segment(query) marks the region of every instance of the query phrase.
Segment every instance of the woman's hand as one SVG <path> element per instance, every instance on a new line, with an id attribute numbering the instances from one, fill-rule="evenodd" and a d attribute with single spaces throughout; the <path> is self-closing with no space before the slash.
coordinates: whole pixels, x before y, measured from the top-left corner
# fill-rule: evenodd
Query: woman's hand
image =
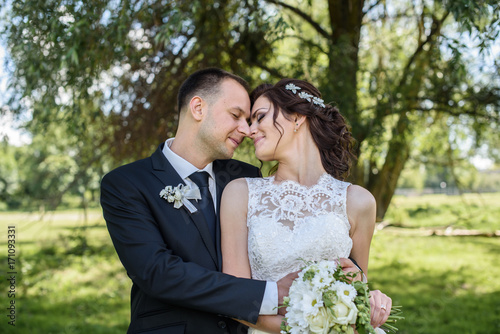
<path id="1" fill-rule="evenodd" d="M 390 314 L 391 309 L 392 305 L 392 299 L 383 293 L 379 290 L 370 291 L 371 320 L 371 323 L 374 328 L 379 327 L 386 322 Z"/>

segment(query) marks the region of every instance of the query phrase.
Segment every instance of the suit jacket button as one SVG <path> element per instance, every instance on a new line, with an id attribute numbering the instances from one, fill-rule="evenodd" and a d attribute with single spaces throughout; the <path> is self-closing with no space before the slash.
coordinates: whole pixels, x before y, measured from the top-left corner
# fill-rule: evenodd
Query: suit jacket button
<path id="1" fill-rule="evenodd" d="M 227 325 L 226 324 L 224 321 L 219 321 L 217 325 L 218 325 L 219 328 L 224 329 L 225 329 Z"/>

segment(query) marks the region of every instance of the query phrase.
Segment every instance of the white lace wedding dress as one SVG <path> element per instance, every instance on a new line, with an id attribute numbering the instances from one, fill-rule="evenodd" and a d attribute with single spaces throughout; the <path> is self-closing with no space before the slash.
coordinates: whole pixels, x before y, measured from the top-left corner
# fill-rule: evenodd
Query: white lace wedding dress
<path id="1" fill-rule="evenodd" d="M 309 187 L 301 185 L 293 181 L 286 181 L 276 184 L 273 176 L 265 178 L 247 178 L 249 193 L 247 221 L 248 231 L 248 248 L 251 270 L 253 279 L 277 281 L 284 276 L 299 269 L 304 266 L 304 260 L 333 260 L 341 257 L 345 258 L 349 256 L 352 246 L 352 241 L 349 235 L 350 226 L 346 211 L 346 194 L 349 183 L 337 180 L 328 174 L 323 174 L 315 185 Z M 251 328 L 249 333 L 256 334 L 262 332 Z"/>

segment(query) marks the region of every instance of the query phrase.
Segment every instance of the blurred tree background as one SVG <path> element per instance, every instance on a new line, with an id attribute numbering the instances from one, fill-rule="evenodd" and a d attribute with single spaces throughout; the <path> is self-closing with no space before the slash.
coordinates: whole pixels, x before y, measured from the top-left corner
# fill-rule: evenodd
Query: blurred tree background
<path id="1" fill-rule="evenodd" d="M 253 0 L 188 1 L 150 0 L 78 1 L 74 0 L 14 1 L 2 0 L 2 31 L 7 47 L 6 67 L 10 78 L 2 114 L 29 115 L 24 127 L 32 136 L 32 143 L 14 148 L 5 138 L 0 151 L 0 199 L 8 209 L 25 208 L 53 209 L 61 205 L 66 195 L 76 196 L 82 208 L 97 202 L 101 176 L 114 167 L 151 154 L 159 143 L 175 133 L 177 117 L 176 95 L 179 85 L 192 71 L 209 66 L 220 67 L 244 77 L 252 86 L 286 77 L 302 78 L 318 85 L 326 101 L 336 103 L 349 121 L 357 144 L 358 162 L 351 175 L 352 181 L 369 189 L 377 199 L 379 219 L 385 216 L 397 187 L 420 188 L 448 184 L 463 190 L 498 187 L 500 182 L 493 173 L 486 182 L 478 176 L 470 158 L 480 156 L 499 162 L 500 81 L 499 60 L 500 4 L 495 0 L 373 0 L 369 1 L 315 0 L 299 1 Z M 256 163 L 251 145 L 247 142 L 238 150 L 237 157 Z"/>
<path id="2" fill-rule="evenodd" d="M 18 145 L 0 134 L 0 221 L 16 228 L 16 307 L 19 315 L 16 326 L 0 325 L 0 332 L 27 333 L 125 333 L 128 323 L 130 282 L 113 248 L 99 206 L 99 181 L 112 168 L 150 155 L 162 141 L 175 134 L 177 121 L 176 96 L 178 87 L 190 73 L 204 67 L 217 66 L 244 77 L 252 87 L 286 77 L 302 78 L 320 87 L 325 101 L 337 104 L 352 126 L 359 158 L 349 180 L 368 188 L 377 198 L 379 220 L 370 251 L 370 286 L 391 295 L 395 305 L 403 305 L 405 321 L 397 324 L 400 333 L 500 333 L 500 268 L 497 264 L 500 247 L 500 131 L 500 2 L 494 0 L 177 0 L 0 0 L 0 42 L 5 49 L 6 90 L 0 98 L 0 129 L 13 116 L 29 136 L 29 143 Z M 253 154 L 253 144 L 247 140 L 239 148 L 234 157 L 259 165 Z M 489 170 L 478 170 L 477 160 L 489 160 Z M 8 280 L 0 280 L 0 290 L 9 291 Z M 420 194 L 429 192 L 440 193 L 421 196 L 402 196 L 394 194 Z M 8 305 L 6 292 L 0 296 L 0 304 Z M 0 248 L 7 250 L 6 237 L 0 240 Z M 6 265 L 0 267 L 0 277 L 7 275 Z"/>

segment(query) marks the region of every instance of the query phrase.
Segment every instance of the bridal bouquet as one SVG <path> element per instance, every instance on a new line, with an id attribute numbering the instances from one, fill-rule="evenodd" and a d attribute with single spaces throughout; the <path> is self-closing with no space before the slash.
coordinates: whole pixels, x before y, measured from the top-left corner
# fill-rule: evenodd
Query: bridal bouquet
<path id="1" fill-rule="evenodd" d="M 287 307 L 287 313 L 281 326 L 281 334 L 301 334 L 306 333 L 329 334 L 354 333 L 353 324 L 359 334 L 370 333 L 376 333 L 375 329 L 370 325 L 370 314 L 369 291 L 367 284 L 360 281 L 350 281 L 357 275 L 353 273 L 344 273 L 341 267 L 337 262 L 330 261 L 306 262 L 306 267 L 299 273 L 299 277 L 292 283 L 289 292 L 289 296 L 285 297 L 283 307 Z M 388 322 L 393 322 L 403 318 L 398 315 L 400 311 L 399 307 L 393 307 Z M 397 332 L 396 328 L 386 323 L 381 327 L 391 332 Z"/>

